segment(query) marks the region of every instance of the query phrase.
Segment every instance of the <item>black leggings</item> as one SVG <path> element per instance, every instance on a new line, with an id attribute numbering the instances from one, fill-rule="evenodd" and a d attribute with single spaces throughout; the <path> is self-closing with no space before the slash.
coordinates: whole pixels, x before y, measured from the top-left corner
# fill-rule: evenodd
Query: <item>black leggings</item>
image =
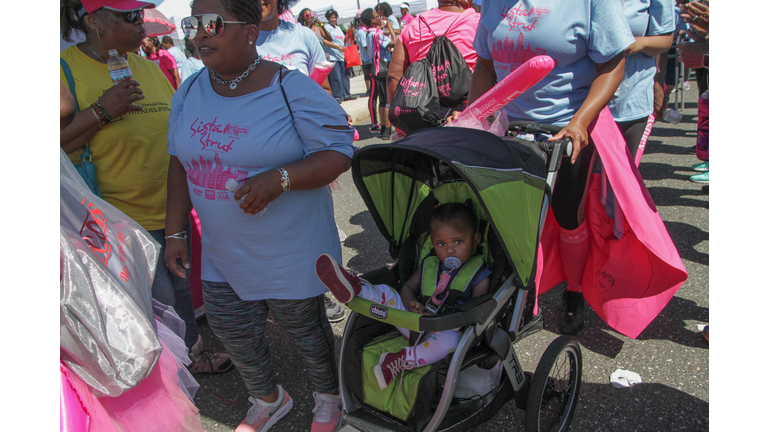
<path id="1" fill-rule="evenodd" d="M 592 170 L 593 161 L 595 153 L 595 145 L 590 137 L 588 146 L 582 148 L 575 164 L 570 163 L 570 158 L 563 158 L 554 187 L 551 208 L 558 223 L 563 229 L 574 230 L 580 226 L 579 215 L 581 206 L 585 196 L 588 183 Z"/>
<path id="2" fill-rule="evenodd" d="M 616 122 L 624 138 L 632 156 L 632 162 L 633 164 L 641 141 L 649 118 L 645 117 L 640 119 L 623 122 Z"/>

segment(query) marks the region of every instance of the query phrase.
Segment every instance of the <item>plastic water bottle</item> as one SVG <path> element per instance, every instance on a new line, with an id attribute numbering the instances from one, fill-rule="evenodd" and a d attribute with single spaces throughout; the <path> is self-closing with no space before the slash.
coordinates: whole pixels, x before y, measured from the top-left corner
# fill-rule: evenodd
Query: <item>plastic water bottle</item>
<path id="1" fill-rule="evenodd" d="M 112 81 L 116 85 L 124 81 L 134 79 L 127 60 L 118 54 L 117 50 L 111 49 L 113 50 L 109 50 L 109 57 L 107 61 L 107 64 Z M 140 107 L 143 105 L 137 101 L 132 104 Z"/>
<path id="2" fill-rule="evenodd" d="M 115 85 L 126 80 L 133 79 L 132 73 L 126 59 L 120 56 L 117 51 L 113 49 L 114 50 L 109 50 L 109 57 L 107 63 L 112 80 Z"/>

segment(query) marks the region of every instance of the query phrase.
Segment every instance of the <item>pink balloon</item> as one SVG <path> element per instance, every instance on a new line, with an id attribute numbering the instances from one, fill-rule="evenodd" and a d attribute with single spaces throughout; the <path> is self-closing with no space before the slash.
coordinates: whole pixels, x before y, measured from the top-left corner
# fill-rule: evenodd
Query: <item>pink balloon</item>
<path id="1" fill-rule="evenodd" d="M 555 66 L 554 60 L 548 56 L 543 55 L 534 57 L 525 62 L 487 92 L 480 97 L 464 110 L 457 119 L 470 116 L 480 120 L 484 119 L 503 107 L 522 93 L 528 90 L 546 76 Z"/>

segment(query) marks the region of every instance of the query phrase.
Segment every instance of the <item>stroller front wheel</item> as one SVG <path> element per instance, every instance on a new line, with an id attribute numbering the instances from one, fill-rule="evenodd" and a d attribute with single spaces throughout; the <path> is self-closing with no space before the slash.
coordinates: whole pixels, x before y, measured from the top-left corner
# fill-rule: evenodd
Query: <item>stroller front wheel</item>
<path id="1" fill-rule="evenodd" d="M 579 393 L 582 374 L 582 355 L 579 344 L 574 338 L 566 336 L 560 336 L 551 343 L 545 351 L 537 367 L 532 379 L 527 398 L 525 420 L 525 432 L 536 432 L 567 431 L 572 419 Z"/>

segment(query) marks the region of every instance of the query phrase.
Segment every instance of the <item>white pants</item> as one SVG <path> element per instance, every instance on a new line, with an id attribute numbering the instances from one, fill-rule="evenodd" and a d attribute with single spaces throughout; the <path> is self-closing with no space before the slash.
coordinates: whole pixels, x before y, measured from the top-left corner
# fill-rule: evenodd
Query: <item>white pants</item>
<path id="1" fill-rule="evenodd" d="M 449 330 L 445 331 L 430 333 L 425 333 L 421 342 L 413 347 L 406 348 L 406 359 L 414 361 L 420 366 L 432 364 L 446 357 L 447 354 L 455 350 L 461 337 L 461 333 L 456 330 Z M 394 289 L 387 285 L 372 285 L 364 283 L 359 297 L 383 305 L 405 311 L 409 311 L 404 305 L 400 296 Z M 410 338 L 410 330 L 400 327 L 396 327 L 406 338 Z"/>

